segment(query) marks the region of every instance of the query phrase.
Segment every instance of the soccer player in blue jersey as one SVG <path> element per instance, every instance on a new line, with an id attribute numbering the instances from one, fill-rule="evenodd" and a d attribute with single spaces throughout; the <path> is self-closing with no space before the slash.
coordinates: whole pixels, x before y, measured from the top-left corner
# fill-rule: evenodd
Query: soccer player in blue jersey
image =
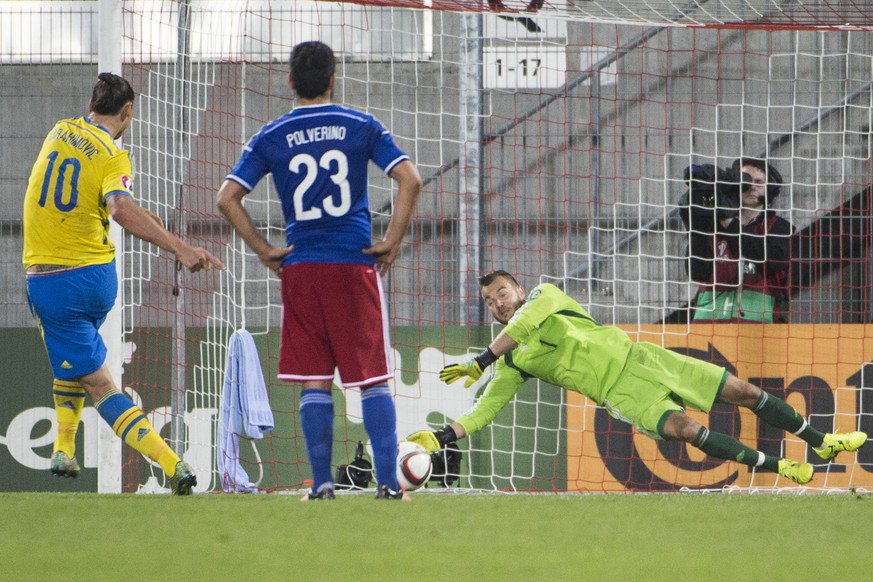
<path id="1" fill-rule="evenodd" d="M 220 261 L 206 250 L 189 244 L 164 228 L 159 218 L 138 205 L 133 199 L 133 181 L 129 153 L 114 145 L 132 122 L 135 94 L 129 83 L 117 74 L 101 73 L 93 89 L 88 116 L 61 120 L 49 131 L 32 170 L 24 202 L 23 223 L 24 242 L 23 261 L 27 276 L 27 290 L 30 307 L 43 336 L 54 375 L 53 390 L 58 428 L 51 461 L 51 474 L 61 477 L 76 477 L 81 469 L 75 457 L 75 438 L 86 394 L 93 400 L 100 415 L 126 443 L 161 466 L 169 479 L 173 494 L 188 495 L 196 484 L 196 476 L 154 429 L 141 409 L 118 389 L 105 363 L 106 349 L 98 331 L 116 298 L 118 284 L 115 263 L 115 248 L 109 237 L 110 216 L 132 235 L 174 253 L 179 262 L 192 271 L 224 267 Z"/>
<path id="2" fill-rule="evenodd" d="M 686 441 L 711 456 L 771 470 L 802 485 L 812 480 L 814 465 L 764 454 L 727 435 L 708 430 L 685 413 L 685 406 L 708 412 L 716 401 L 750 409 L 764 422 L 794 434 L 811 445 L 820 457 L 829 461 L 842 451 L 856 451 L 868 440 L 865 432 L 824 434 L 812 427 L 796 410 L 782 400 L 729 373 L 724 368 L 645 342 L 634 342 L 619 327 L 599 325 L 583 307 L 551 283 L 542 283 L 526 294 L 513 275 L 505 271 L 495 271 L 479 278 L 481 295 L 495 320 L 506 326 L 482 353 L 467 361 L 448 365 L 440 372 L 440 380 L 450 383 L 463 378 L 465 387 L 471 387 L 493 363 L 495 372 L 473 409 L 454 422 L 436 431 L 420 431 L 407 438 L 433 452 L 488 425 L 528 379 L 534 377 L 582 394 L 605 408 L 612 417 L 634 424 L 639 431 L 655 439 Z"/>
<path id="3" fill-rule="evenodd" d="M 334 412 L 330 386 L 337 370 L 344 388 L 361 389 L 364 424 L 372 445 L 377 481 L 376 499 L 409 499 L 396 480 L 397 435 L 395 406 L 387 382 L 393 375 L 387 313 L 381 278 L 399 256 L 401 243 L 413 215 L 421 186 L 419 171 L 406 154 L 397 147 L 388 131 L 371 115 L 331 103 L 335 78 L 335 57 L 330 47 L 317 41 L 299 43 L 291 52 L 289 83 L 298 100 L 297 108 L 266 125 L 251 139 L 221 187 L 218 198 L 219 209 L 264 265 L 281 276 L 283 315 L 278 379 L 302 384 L 300 416 L 314 481 L 304 500 L 335 498 L 331 469 Z M 273 246 L 259 233 L 241 201 L 267 173 L 272 175 L 286 221 L 286 246 Z M 370 161 L 396 181 L 398 188 L 392 216 L 383 239 L 372 243 L 366 170 Z"/>

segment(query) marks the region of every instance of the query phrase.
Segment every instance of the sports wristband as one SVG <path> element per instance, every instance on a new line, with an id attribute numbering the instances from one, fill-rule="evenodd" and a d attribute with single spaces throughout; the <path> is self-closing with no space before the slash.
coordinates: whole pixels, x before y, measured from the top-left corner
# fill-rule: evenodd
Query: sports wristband
<path id="1" fill-rule="evenodd" d="M 434 432 L 434 434 L 442 447 L 457 440 L 457 437 L 454 430 L 451 425 L 447 425 L 442 428 Z"/>
<path id="2" fill-rule="evenodd" d="M 489 366 L 497 360 L 497 356 L 494 354 L 490 348 L 486 348 L 483 352 L 476 356 L 474 358 L 480 367 L 483 371 Z"/>

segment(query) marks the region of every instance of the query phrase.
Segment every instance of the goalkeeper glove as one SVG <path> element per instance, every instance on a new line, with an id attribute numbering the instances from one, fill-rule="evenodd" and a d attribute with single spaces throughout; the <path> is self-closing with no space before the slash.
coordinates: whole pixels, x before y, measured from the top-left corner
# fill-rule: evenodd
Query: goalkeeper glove
<path id="1" fill-rule="evenodd" d="M 430 431 L 419 431 L 408 436 L 406 440 L 417 444 L 425 448 L 429 455 L 448 444 L 457 440 L 456 434 L 450 425 L 447 425 L 439 430 L 434 432 Z"/>
<path id="2" fill-rule="evenodd" d="M 440 380 L 449 384 L 465 376 L 467 377 L 464 383 L 464 387 L 468 388 L 474 384 L 482 375 L 484 370 L 495 361 L 497 358 L 490 348 L 486 348 L 481 354 L 469 360 L 444 367 L 440 373 Z"/>
<path id="3" fill-rule="evenodd" d="M 421 446 L 430 454 L 434 452 L 440 448 L 440 444 L 434 432 L 430 431 L 419 431 L 408 436 L 406 440 L 412 442 Z"/>

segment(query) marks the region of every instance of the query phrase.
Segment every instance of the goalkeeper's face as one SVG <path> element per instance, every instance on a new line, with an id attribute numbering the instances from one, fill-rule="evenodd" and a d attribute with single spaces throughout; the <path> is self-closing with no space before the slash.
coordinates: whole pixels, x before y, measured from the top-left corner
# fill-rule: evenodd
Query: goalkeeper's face
<path id="1" fill-rule="evenodd" d="M 493 317 L 499 322 L 503 324 L 507 324 L 514 314 L 525 303 L 525 292 L 522 287 L 503 277 L 498 277 L 488 285 L 481 287 L 481 294 Z"/>

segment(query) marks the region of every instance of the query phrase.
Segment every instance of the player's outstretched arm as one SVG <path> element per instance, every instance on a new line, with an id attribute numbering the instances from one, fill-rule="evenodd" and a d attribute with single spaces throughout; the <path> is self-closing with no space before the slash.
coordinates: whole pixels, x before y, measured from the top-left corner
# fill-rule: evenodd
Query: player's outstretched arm
<path id="1" fill-rule="evenodd" d="M 107 198 L 107 207 L 113 219 L 129 233 L 143 240 L 175 254 L 177 258 L 185 267 L 194 272 L 204 269 L 209 270 L 213 268 L 224 269 L 224 264 L 207 250 L 187 243 L 164 227 L 161 220 L 157 216 L 140 206 L 129 197 L 124 195 L 112 195 Z"/>
<path id="2" fill-rule="evenodd" d="M 501 332 L 483 352 L 475 357 L 465 361 L 445 366 L 441 371 L 439 376 L 441 381 L 449 384 L 465 377 L 464 388 L 470 388 L 483 374 L 485 369 L 497 360 L 502 355 L 513 350 L 519 344 L 505 333 Z"/>
<path id="3" fill-rule="evenodd" d="M 192 272 L 196 272 L 202 269 L 209 270 L 215 268 L 223 270 L 225 266 L 220 260 L 205 249 L 201 247 L 195 246 L 182 242 L 181 248 L 175 252 L 176 257 L 182 265 Z"/>
<path id="4" fill-rule="evenodd" d="M 482 361 L 483 355 L 488 357 L 493 358 L 493 354 L 486 350 L 483 354 L 467 360 L 445 366 L 440 372 L 439 377 L 442 382 L 450 384 L 460 379 L 465 378 L 464 383 L 464 388 L 470 388 L 474 383 L 480 379 L 484 370 L 491 364 Z"/>
<path id="5" fill-rule="evenodd" d="M 278 273 L 285 256 L 293 250 L 293 246 L 283 247 L 277 247 L 270 244 L 257 229 L 251 217 L 242 204 L 242 200 L 249 192 L 240 184 L 232 180 L 226 180 L 219 191 L 217 205 L 224 218 L 228 221 L 252 251 L 256 253 L 262 263 L 271 270 Z"/>
<path id="6" fill-rule="evenodd" d="M 394 209 L 383 239 L 370 247 L 363 250 L 364 253 L 374 255 L 380 273 L 385 274 L 399 257 L 402 241 L 407 231 L 416 207 L 422 183 L 417 167 L 408 159 L 398 164 L 389 174 L 398 184 L 398 191 L 394 204 Z"/>
<path id="7" fill-rule="evenodd" d="M 463 426 L 457 423 L 452 423 L 437 431 L 419 431 L 408 436 L 406 440 L 416 443 L 425 448 L 428 453 L 432 453 L 450 443 L 461 439 L 466 436 L 466 431 Z"/>

